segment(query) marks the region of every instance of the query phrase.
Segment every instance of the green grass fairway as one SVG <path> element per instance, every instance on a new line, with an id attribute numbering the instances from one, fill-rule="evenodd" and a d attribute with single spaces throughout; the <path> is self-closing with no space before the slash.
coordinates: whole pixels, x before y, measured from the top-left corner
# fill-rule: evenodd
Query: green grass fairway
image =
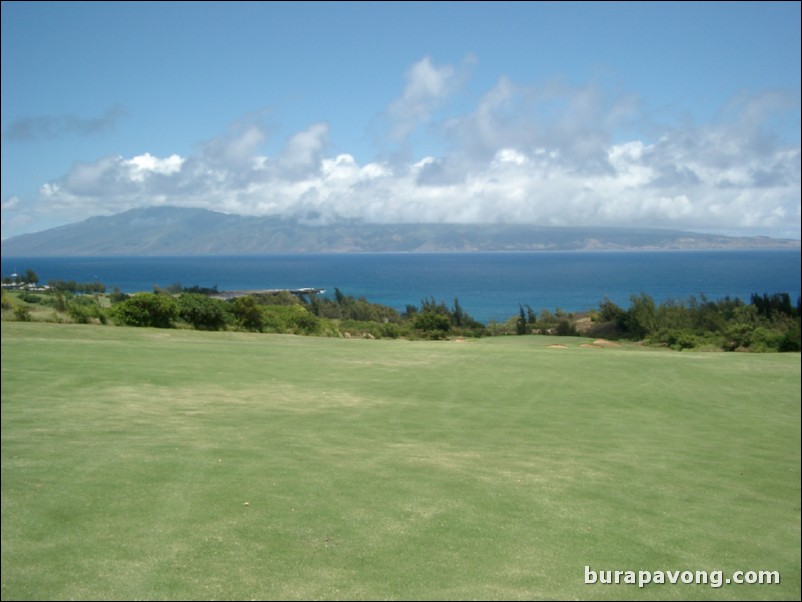
<path id="1" fill-rule="evenodd" d="M 2 324 L 2 599 L 761 599 L 800 600 L 800 354 L 683 353 L 636 348 L 584 348 L 584 340 L 527 336 L 459 341 L 358 340 L 11 322 Z M 723 571 L 724 580 L 737 571 L 779 571 L 780 585 L 585 585 L 585 565 L 596 571 Z"/>

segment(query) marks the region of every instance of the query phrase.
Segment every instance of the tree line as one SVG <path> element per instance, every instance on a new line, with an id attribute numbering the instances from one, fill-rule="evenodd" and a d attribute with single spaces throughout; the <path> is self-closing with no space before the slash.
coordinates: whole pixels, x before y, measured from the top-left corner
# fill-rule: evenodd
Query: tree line
<path id="1" fill-rule="evenodd" d="M 312 294 L 295 294 L 285 291 L 274 293 L 255 293 L 224 301 L 207 294 L 195 292 L 169 293 L 159 290 L 149 293 L 133 295 L 112 305 L 108 313 L 117 323 L 132 326 L 168 327 L 181 323 L 203 330 L 217 330 L 232 329 L 259 332 L 338 336 L 342 335 L 372 338 L 421 338 L 438 339 L 456 335 L 467 336 L 482 336 L 485 326 L 473 319 L 461 306 L 457 298 L 451 307 L 433 299 L 423 300 L 419 306 L 409 305 L 403 313 L 393 308 L 348 295 L 335 288 L 334 299 Z"/>
<path id="2" fill-rule="evenodd" d="M 82 323 L 114 323 L 119 325 L 210 330 L 238 330 L 255 332 L 374 338 L 443 339 L 453 337 L 544 334 L 559 336 L 585 335 L 636 341 L 677 349 L 712 349 L 766 351 L 799 351 L 802 347 L 800 341 L 802 300 L 792 303 L 789 293 L 754 293 L 748 301 L 729 297 L 719 300 L 691 297 L 686 300 L 657 303 L 647 294 L 632 295 L 626 309 L 605 298 L 596 310 L 580 314 L 546 310 L 535 312 L 529 305 L 519 304 L 517 315 L 502 323 L 483 324 L 472 317 L 455 297 L 451 305 L 431 297 L 401 311 L 335 290 L 333 298 L 312 294 L 294 294 L 287 291 L 267 294 L 254 293 L 228 300 L 216 298 L 218 288 L 184 287 L 177 283 L 164 288 L 154 287 L 153 292 L 128 295 L 116 289 L 108 295 L 99 283 L 80 284 L 68 281 L 54 281 L 47 292 L 16 291 L 16 305 L 3 289 L 4 317 L 8 314 L 19 320 L 31 319 L 32 307 L 53 307 L 56 319 Z"/>
<path id="3" fill-rule="evenodd" d="M 615 324 L 619 338 L 642 340 L 648 344 L 671 347 L 675 349 L 718 348 L 731 351 L 740 349 L 758 351 L 800 351 L 802 345 L 800 341 L 802 304 L 799 298 L 794 306 L 788 293 L 763 294 L 753 293 L 748 304 L 741 299 L 726 297 L 720 300 L 691 297 L 685 301 L 668 301 L 658 304 L 647 294 L 632 295 L 629 308 L 623 309 L 606 298 L 600 305 L 598 321 Z"/>

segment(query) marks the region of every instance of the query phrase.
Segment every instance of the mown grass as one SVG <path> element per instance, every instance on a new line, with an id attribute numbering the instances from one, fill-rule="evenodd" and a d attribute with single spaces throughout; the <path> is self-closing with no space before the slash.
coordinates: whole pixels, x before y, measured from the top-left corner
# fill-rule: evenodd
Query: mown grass
<path id="1" fill-rule="evenodd" d="M 533 336 L 438 342 L 377 341 L 27 323 L 2 323 L 2 599 L 800 599 L 800 355 L 655 352 L 631 347 L 595 349 L 579 347 L 583 340 L 560 338 L 567 348 L 549 348 L 554 339 Z M 648 585 L 584 585 L 584 566 L 597 570 L 665 570 L 780 571 L 781 585 Z"/>

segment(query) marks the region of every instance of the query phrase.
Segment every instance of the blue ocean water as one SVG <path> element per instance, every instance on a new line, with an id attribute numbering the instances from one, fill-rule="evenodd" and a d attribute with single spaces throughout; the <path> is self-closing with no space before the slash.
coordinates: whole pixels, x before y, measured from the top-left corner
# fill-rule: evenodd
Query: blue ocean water
<path id="1" fill-rule="evenodd" d="M 167 257 L 2 257 L 2 277 L 32 269 L 44 284 L 49 280 L 100 281 L 110 290 L 116 287 L 125 292 L 148 291 L 178 283 L 188 286 L 216 287 L 221 290 L 312 287 L 327 289 L 326 296 L 333 296 L 335 286 L 345 293 L 404 310 L 407 304 L 416 305 L 429 297 L 451 306 L 456 297 L 465 311 L 481 322 L 502 321 L 518 313 L 519 304 L 528 305 L 538 312 L 542 309 L 580 311 L 596 308 L 605 297 L 626 308 L 632 294 L 647 293 L 659 302 L 671 299 L 682 300 L 692 296 L 718 299 L 728 296 L 748 300 L 752 293 L 788 292 L 794 301 L 800 296 L 800 252 L 796 250 L 730 250 L 726 251 L 688 251 L 588 252 L 580 251 L 550 252 L 403 254 L 298 254 L 259 256 Z"/>

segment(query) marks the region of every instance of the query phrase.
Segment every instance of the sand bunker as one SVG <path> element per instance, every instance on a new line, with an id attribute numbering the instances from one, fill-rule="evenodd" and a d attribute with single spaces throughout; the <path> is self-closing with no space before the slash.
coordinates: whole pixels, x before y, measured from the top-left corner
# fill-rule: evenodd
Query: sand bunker
<path id="1" fill-rule="evenodd" d="M 620 347 L 620 344 L 604 339 L 598 339 L 593 341 L 593 345 L 599 347 Z"/>
<path id="2" fill-rule="evenodd" d="M 604 339 L 597 339 L 590 344 L 586 343 L 580 344 L 580 348 L 591 348 L 595 349 L 608 348 L 613 348 L 620 347 L 620 344 Z"/>

